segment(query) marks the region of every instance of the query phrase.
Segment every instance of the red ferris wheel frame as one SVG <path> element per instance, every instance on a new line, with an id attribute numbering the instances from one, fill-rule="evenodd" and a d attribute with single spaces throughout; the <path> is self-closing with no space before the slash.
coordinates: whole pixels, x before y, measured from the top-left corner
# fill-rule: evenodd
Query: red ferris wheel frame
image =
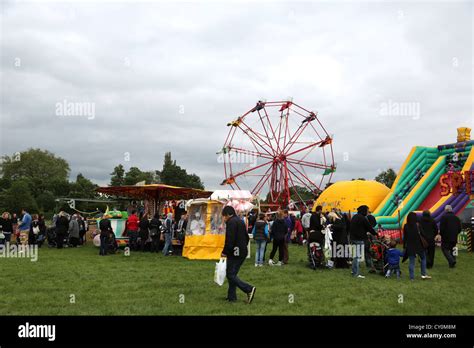
<path id="1" fill-rule="evenodd" d="M 250 191 L 255 195 L 259 194 L 267 184 L 271 204 L 277 203 L 282 207 L 288 207 L 291 199 L 291 190 L 303 201 L 295 187 L 303 187 L 316 195 L 322 191 L 322 184 L 326 178 L 329 183 L 336 168 L 332 146 L 332 139 L 318 118 L 317 113 L 310 111 L 291 101 L 258 101 L 255 106 L 235 120 L 227 124 L 230 128 L 221 153 L 225 154 L 223 162 L 225 178 L 220 185 L 229 185 L 234 189 L 242 189 L 236 181 L 241 177 L 249 175 L 259 169 L 263 170 L 268 167 L 258 181 Z M 227 155 L 232 152 L 242 155 L 253 156 L 264 162 L 251 168 L 235 172 L 235 168 Z M 323 161 L 320 163 L 297 157 L 306 151 L 311 151 L 318 147 L 322 149 Z M 248 138 L 253 147 L 252 149 L 238 147 L 233 145 L 236 134 L 241 134 Z M 310 142 L 299 148 L 295 148 L 299 138 L 309 129 L 314 135 Z M 310 168 L 323 171 L 319 184 L 305 172 L 305 168 Z M 269 114 L 272 108 L 279 108 L 279 119 L 278 124 L 272 124 Z M 260 132 L 248 125 L 248 121 L 251 117 L 259 119 Z M 289 117 L 299 118 L 297 129 L 292 132 L 289 127 Z M 329 155 L 326 159 L 326 149 L 329 149 Z"/>

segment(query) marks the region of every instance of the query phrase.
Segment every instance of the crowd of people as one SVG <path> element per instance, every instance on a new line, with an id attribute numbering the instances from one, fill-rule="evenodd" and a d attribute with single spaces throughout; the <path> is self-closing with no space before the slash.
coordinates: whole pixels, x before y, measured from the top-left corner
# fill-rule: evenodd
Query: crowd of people
<path id="1" fill-rule="evenodd" d="M 12 213 L 6 212 L 2 213 L 0 220 L 0 244 L 14 243 L 18 245 L 38 245 L 40 248 L 46 241 L 50 247 L 56 247 L 60 249 L 65 246 L 77 247 L 83 245 L 86 241 L 86 233 L 88 229 L 88 224 L 86 219 L 79 214 L 70 215 L 62 211 L 58 214 L 54 215 L 52 221 L 52 226 L 47 227 L 44 215 L 40 214 L 30 214 L 26 209 L 22 209 L 21 214 Z"/>
<path id="2" fill-rule="evenodd" d="M 164 256 L 170 256 L 174 254 L 173 239 L 179 241 L 181 245 L 184 241 L 187 224 L 187 213 L 182 213 L 177 221 L 173 219 L 173 214 L 169 213 L 163 216 L 158 213 L 153 215 L 142 212 L 137 212 L 137 210 L 132 210 L 125 223 L 125 230 L 123 235 L 128 237 L 128 245 L 131 251 L 142 251 L 159 252 L 160 248 Z M 110 221 L 105 214 L 99 224 L 98 228 L 100 232 L 100 255 L 105 255 L 116 250 L 117 246 Z"/>
<path id="3" fill-rule="evenodd" d="M 367 206 L 361 205 L 353 216 L 335 209 L 323 213 L 323 206 L 318 206 L 313 212 L 303 211 L 295 215 L 286 210 L 282 210 L 272 213 L 249 214 L 245 224 L 247 233 L 252 236 L 255 243 L 255 267 L 262 267 L 266 264 L 267 246 L 272 243 L 268 261 L 269 266 L 281 266 L 289 263 L 290 258 L 288 246 L 291 242 L 300 246 L 306 246 L 309 258 L 314 257 L 312 246 L 319 246 L 322 260 L 317 264 L 325 268 L 350 268 L 353 277 L 364 278 L 360 265 L 363 259 L 369 273 L 376 273 L 377 269 L 372 250 L 374 241 L 380 241 L 385 247 L 383 254 L 383 272 L 388 277 L 395 275 L 400 278 L 400 259 L 408 261 L 408 273 L 411 280 L 415 279 L 415 268 L 416 258 L 420 260 L 422 279 L 431 279 L 427 273 L 434 265 L 436 242 L 441 243 L 441 250 L 451 269 L 456 266 L 456 247 L 458 235 L 461 231 L 461 221 L 453 212 L 451 206 L 447 205 L 439 225 L 432 218 L 429 211 L 425 211 L 419 216 L 414 212 L 409 213 L 401 233 L 402 241 L 388 239 Z M 13 243 L 24 245 L 42 245 L 46 240 L 51 248 L 79 247 L 86 242 L 86 233 L 89 227 L 86 219 L 78 213 L 70 215 L 63 211 L 53 216 L 51 227 L 47 228 L 43 214 L 30 214 L 24 208 L 20 215 L 4 212 L 0 219 L 0 244 Z M 177 240 L 184 244 L 188 219 L 186 211 L 175 221 L 172 213 L 161 216 L 157 213 L 152 216 L 142 211 L 132 210 L 126 221 L 124 236 L 128 236 L 128 246 L 135 251 L 161 252 L 166 256 L 174 255 L 173 240 Z M 110 220 L 104 215 L 97 229 L 100 234 L 100 255 L 105 255 L 118 249 Z M 337 255 L 334 251 L 338 249 L 346 250 L 349 245 L 350 254 Z M 402 248 L 397 248 L 398 241 L 402 243 Z"/>
<path id="4" fill-rule="evenodd" d="M 461 221 L 453 212 L 451 206 L 447 205 L 439 226 L 431 216 L 430 211 L 425 211 L 419 216 L 414 212 L 409 212 L 401 234 L 402 238 L 398 241 L 385 236 L 382 228 L 367 206 L 361 205 L 353 216 L 336 209 L 323 213 L 323 206 L 318 206 L 313 212 L 301 211 L 301 218 L 283 210 L 270 214 L 250 215 L 248 219 L 249 231 L 255 242 L 255 267 L 262 267 L 265 263 L 265 257 L 268 244 L 272 242 L 268 263 L 271 266 L 280 266 L 289 263 L 288 243 L 292 243 L 307 246 L 308 257 L 311 253 L 310 246 L 316 244 L 323 250 L 321 254 L 325 261 L 320 263 L 326 268 L 350 268 L 353 276 L 359 278 L 366 278 L 361 272 L 360 262 L 364 260 L 369 273 L 378 273 L 372 249 L 375 240 L 383 247 L 382 272 L 388 277 L 395 274 L 400 278 L 400 259 L 408 261 L 408 273 L 411 280 L 415 278 L 415 262 L 417 258 L 421 261 L 421 279 L 431 279 L 426 270 L 433 268 L 437 241 L 441 243 L 441 250 L 447 261 L 450 268 L 454 268 L 456 264 L 456 247 L 458 235 L 461 231 Z M 335 255 L 338 248 L 342 250 L 350 250 L 350 254 Z M 397 246 L 399 242 L 403 245 L 401 251 Z M 330 236 L 330 245 L 328 245 L 328 232 Z M 329 248 L 332 253 L 324 253 Z"/>

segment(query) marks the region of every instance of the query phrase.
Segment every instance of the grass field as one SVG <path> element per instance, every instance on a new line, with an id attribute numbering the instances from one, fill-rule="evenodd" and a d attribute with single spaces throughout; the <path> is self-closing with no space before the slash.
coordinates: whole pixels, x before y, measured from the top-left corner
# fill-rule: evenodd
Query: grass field
<path id="1" fill-rule="evenodd" d="M 450 269 L 438 248 L 436 255 L 435 268 L 431 270 L 432 280 L 421 281 L 417 263 L 417 279 L 413 283 L 408 280 L 407 262 L 402 265 L 402 280 L 386 279 L 379 275 L 368 275 L 366 279 L 352 279 L 349 270 L 327 270 L 313 271 L 306 267 L 305 247 L 290 246 L 290 264 L 283 267 L 269 267 L 255 268 L 253 259 L 247 260 L 239 275 L 258 288 L 254 302 L 250 306 L 244 303 L 245 295 L 238 290 L 239 301 L 235 303 L 225 303 L 227 283 L 220 287 L 213 283 L 214 261 L 190 261 L 179 256 L 167 257 L 157 254 L 135 252 L 128 257 L 121 254 L 99 257 L 97 248 L 89 245 L 81 248 L 50 249 L 46 246 L 40 248 L 38 262 L 32 262 L 28 259 L 0 258 L 1 275 L 0 288 L 0 315 L 463 315 L 474 314 L 474 302 L 472 294 L 474 283 L 474 254 L 460 251 L 457 268 Z M 399 295 L 403 295 L 403 303 L 399 303 Z M 75 298 L 75 303 L 71 303 L 72 294 Z"/>

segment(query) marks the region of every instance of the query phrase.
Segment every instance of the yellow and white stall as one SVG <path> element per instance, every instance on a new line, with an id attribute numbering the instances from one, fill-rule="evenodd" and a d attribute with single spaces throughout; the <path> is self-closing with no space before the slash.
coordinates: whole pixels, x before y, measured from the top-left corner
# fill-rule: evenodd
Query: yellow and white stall
<path id="1" fill-rule="evenodd" d="M 225 224 L 222 217 L 222 210 L 225 204 L 219 200 L 201 199 L 196 199 L 188 202 L 187 207 L 188 221 L 186 229 L 186 236 L 182 256 L 189 259 L 216 260 L 220 259 L 221 253 L 223 249 L 225 241 Z"/>

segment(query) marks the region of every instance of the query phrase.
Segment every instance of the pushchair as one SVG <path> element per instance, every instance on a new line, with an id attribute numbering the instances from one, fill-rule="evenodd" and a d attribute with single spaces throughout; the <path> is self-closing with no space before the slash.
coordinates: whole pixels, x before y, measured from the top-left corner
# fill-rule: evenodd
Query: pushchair
<path id="1" fill-rule="evenodd" d="M 308 247 L 309 247 L 309 266 L 314 270 L 323 267 L 324 263 L 324 259 L 325 259 L 323 250 L 320 244 L 320 243 L 315 242 L 311 242 Z"/>
<path id="2" fill-rule="evenodd" d="M 51 227 L 46 230 L 46 237 L 48 244 L 49 247 L 55 247 L 57 246 L 56 237 L 55 227 Z"/>
<path id="3" fill-rule="evenodd" d="M 111 254 L 115 254 L 118 249 L 118 247 L 115 235 L 112 231 L 109 235 L 107 247 L 107 253 Z"/>
<path id="4" fill-rule="evenodd" d="M 381 275 L 385 275 L 388 269 L 388 265 L 386 262 L 386 252 L 389 247 L 383 237 L 369 236 L 369 256 L 371 257 L 373 265 L 376 271 L 381 273 Z"/>

